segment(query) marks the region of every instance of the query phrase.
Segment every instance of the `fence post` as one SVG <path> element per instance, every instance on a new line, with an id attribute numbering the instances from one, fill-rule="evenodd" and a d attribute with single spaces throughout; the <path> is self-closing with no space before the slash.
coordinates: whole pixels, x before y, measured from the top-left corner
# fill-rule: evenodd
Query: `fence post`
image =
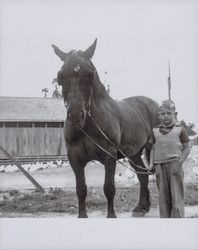
<path id="1" fill-rule="evenodd" d="M 30 181 L 36 188 L 39 191 L 43 193 L 45 192 L 44 190 L 36 180 L 22 167 L 20 163 L 15 160 L 0 144 L 0 150 L 15 164 L 18 168 Z"/>

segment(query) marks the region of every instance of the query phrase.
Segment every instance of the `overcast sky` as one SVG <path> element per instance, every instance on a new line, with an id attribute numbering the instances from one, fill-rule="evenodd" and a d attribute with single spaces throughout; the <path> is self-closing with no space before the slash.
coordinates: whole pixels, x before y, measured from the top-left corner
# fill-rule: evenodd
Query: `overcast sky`
<path id="1" fill-rule="evenodd" d="M 41 90 L 45 87 L 53 89 L 52 81 L 55 77 L 62 64 L 60 60 L 53 52 L 51 44 L 55 44 L 67 53 L 72 49 L 79 49 L 84 50 L 91 45 L 95 38 L 98 38 L 98 42 L 93 60 L 102 82 L 110 85 L 112 98 L 119 99 L 136 95 L 144 95 L 152 98 L 159 102 L 168 98 L 167 82 L 168 72 L 168 61 L 170 59 L 172 87 L 172 99 L 176 102 L 179 120 L 184 119 L 188 122 L 194 122 L 198 128 L 198 21 L 198 1 L 185 0 L 177 1 L 146 1 L 120 0 L 61 1 L 39 0 L 33 1 L 15 0 L 0 0 L 0 96 L 43 96 Z"/>

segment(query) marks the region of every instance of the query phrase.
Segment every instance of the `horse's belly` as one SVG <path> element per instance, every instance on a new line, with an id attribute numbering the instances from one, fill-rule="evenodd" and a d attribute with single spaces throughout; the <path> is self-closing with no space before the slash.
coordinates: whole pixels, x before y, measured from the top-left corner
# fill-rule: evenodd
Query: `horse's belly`
<path id="1" fill-rule="evenodd" d="M 144 129 L 143 129 L 139 131 L 128 131 L 128 134 L 126 130 L 125 131 L 124 135 L 122 135 L 120 145 L 119 147 L 121 151 L 125 153 L 125 154 L 130 156 L 135 154 L 139 152 L 145 145 L 147 141 L 150 134 Z"/>

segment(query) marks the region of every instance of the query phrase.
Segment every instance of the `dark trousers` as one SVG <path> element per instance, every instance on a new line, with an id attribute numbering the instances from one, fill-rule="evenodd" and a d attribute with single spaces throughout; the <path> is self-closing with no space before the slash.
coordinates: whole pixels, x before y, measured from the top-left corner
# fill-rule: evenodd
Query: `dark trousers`
<path id="1" fill-rule="evenodd" d="M 159 192 L 159 203 L 160 217 L 163 218 L 183 218 L 184 216 L 184 182 L 183 184 L 184 174 L 182 168 L 182 167 L 178 161 L 179 160 L 175 160 L 173 161 L 168 163 L 158 164 L 155 165 L 156 169 L 156 179 L 157 185 Z"/>

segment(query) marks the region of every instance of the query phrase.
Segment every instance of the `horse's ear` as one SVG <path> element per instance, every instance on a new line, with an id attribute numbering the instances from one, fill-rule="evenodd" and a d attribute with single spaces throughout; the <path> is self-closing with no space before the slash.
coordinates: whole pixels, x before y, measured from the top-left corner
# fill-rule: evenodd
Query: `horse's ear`
<path id="1" fill-rule="evenodd" d="M 87 59 L 88 59 L 92 58 L 93 54 L 94 54 L 97 43 L 97 39 L 95 39 L 94 43 L 86 50 L 83 52 L 84 57 Z"/>
<path id="2" fill-rule="evenodd" d="M 65 58 L 66 56 L 68 54 L 60 50 L 57 46 L 53 45 L 52 46 L 56 55 L 63 61 L 65 61 Z"/>

